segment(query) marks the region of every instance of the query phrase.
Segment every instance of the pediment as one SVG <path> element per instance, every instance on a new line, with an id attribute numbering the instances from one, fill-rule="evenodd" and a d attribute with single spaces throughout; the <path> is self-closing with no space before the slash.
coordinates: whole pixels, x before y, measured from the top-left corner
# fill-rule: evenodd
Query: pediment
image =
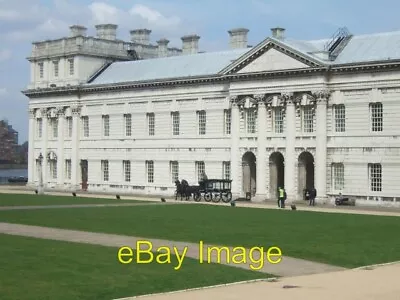
<path id="1" fill-rule="evenodd" d="M 254 73 L 274 71 L 279 71 L 323 67 L 324 63 L 305 53 L 300 52 L 281 42 L 274 39 L 268 38 L 262 42 L 221 71 L 220 74 L 233 74 Z"/>

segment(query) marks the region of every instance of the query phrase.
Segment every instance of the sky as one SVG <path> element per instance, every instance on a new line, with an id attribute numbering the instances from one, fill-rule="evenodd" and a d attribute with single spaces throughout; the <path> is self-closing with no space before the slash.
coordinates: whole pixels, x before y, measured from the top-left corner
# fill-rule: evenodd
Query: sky
<path id="1" fill-rule="evenodd" d="M 83 0 L 0 0 L 0 119 L 6 119 L 19 133 L 20 144 L 28 139 L 28 98 L 21 93 L 29 83 L 30 77 L 29 62 L 25 59 L 31 54 L 32 42 L 62 37 L 69 35 L 69 26 L 76 24 L 87 26 L 89 35 L 95 35 L 94 25 L 104 23 L 118 24 L 117 38 L 129 41 L 129 30 L 140 28 L 152 29 L 151 38 L 152 43 L 163 37 L 170 40 L 170 47 L 181 47 L 181 36 L 194 33 L 200 36 L 199 51 L 217 51 L 229 48 L 229 36 L 227 31 L 233 28 L 244 27 L 250 30 L 248 35 L 249 45 L 256 45 L 270 35 L 270 28 L 279 26 L 286 29 L 285 36 L 292 39 L 307 40 L 330 38 L 339 27 L 347 27 L 352 34 L 356 35 L 400 30 L 400 20 L 398 16 L 400 5 L 399 0 L 318 0 L 203 0 L 199 1 L 189 0 L 115 0 L 111 1 L 105 0 L 93 1 Z"/>

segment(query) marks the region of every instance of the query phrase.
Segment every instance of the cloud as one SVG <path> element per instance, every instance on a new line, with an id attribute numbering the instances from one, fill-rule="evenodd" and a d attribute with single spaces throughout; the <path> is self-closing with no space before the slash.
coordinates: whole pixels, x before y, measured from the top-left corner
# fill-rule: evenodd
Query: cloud
<path id="1" fill-rule="evenodd" d="M 7 89 L 5 88 L 0 88 L 0 97 L 1 97 L 7 94 Z"/>
<path id="2" fill-rule="evenodd" d="M 0 62 L 8 60 L 12 55 L 12 54 L 11 50 L 7 49 L 3 49 L 5 50 L 1 50 L 0 53 Z"/>
<path id="3" fill-rule="evenodd" d="M 160 12 L 143 5 L 139 4 L 138 4 L 134 6 L 133 6 L 129 12 L 132 15 L 137 15 L 148 22 L 149 24 L 153 24 L 162 27 L 174 27 L 178 26 L 181 22 L 181 20 L 179 17 L 175 16 L 170 17 L 166 17 L 160 13 Z"/>
<path id="4" fill-rule="evenodd" d="M 123 14 L 123 11 L 116 8 L 116 7 L 100 2 L 95 2 L 89 5 L 89 11 L 90 9 L 92 15 L 92 19 L 96 24 L 107 23 L 116 23 L 117 25 L 119 17 Z"/>

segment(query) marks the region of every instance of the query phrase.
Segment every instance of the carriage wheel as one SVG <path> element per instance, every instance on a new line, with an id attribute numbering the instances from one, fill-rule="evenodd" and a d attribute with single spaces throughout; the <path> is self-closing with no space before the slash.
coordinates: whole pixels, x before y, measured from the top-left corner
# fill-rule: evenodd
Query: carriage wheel
<path id="1" fill-rule="evenodd" d="M 193 195 L 194 201 L 199 202 L 201 201 L 201 194 L 197 192 L 196 191 Z"/>
<path id="2" fill-rule="evenodd" d="M 232 200 L 232 196 L 231 192 L 226 192 L 228 193 L 224 193 L 223 196 L 222 200 L 224 203 L 228 203 Z"/>
<path id="3" fill-rule="evenodd" d="M 220 202 L 221 198 L 221 194 L 214 194 L 214 196 L 212 200 L 215 204 L 216 203 Z"/>
<path id="4" fill-rule="evenodd" d="M 204 194 L 204 198 L 206 202 L 211 202 L 213 198 L 213 196 L 211 192 L 207 192 Z"/>

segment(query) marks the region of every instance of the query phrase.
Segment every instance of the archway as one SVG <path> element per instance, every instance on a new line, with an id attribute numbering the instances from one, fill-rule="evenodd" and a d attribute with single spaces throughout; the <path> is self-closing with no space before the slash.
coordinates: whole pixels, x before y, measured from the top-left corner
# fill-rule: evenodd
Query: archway
<path id="1" fill-rule="evenodd" d="M 253 196 L 255 195 L 256 191 L 256 158 L 253 152 L 247 152 L 243 155 L 242 160 L 242 164 L 243 182 L 242 187 L 243 185 L 243 190 L 244 194 L 249 193 Z"/>
<path id="2" fill-rule="evenodd" d="M 314 188 L 314 159 L 313 155 L 309 152 L 303 152 L 299 155 L 298 160 L 298 193 L 302 200 L 304 197 L 304 190 Z"/>
<path id="3" fill-rule="evenodd" d="M 270 182 L 270 198 L 273 199 L 277 198 L 278 187 L 284 187 L 284 159 L 283 155 L 279 152 L 275 152 L 270 155 L 269 160 Z"/>

